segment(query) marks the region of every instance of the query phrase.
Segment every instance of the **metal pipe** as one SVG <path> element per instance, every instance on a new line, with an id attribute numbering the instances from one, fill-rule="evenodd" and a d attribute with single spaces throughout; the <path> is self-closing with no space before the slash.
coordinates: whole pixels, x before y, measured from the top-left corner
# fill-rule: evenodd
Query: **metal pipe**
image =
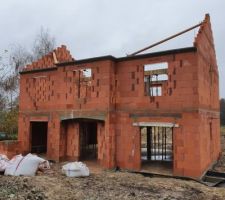
<path id="1" fill-rule="evenodd" d="M 163 43 L 176 37 L 192 30 L 202 25 L 204 23 L 202 22 L 198 24 L 187 29 L 185 29 L 185 30 L 171 36 L 166 38 L 167 39 L 164 39 L 151 45 L 146 47 L 131 54 L 128 54 L 128 56 L 135 56 L 135 55 L 151 48 Z"/>
<path id="2" fill-rule="evenodd" d="M 154 151 L 155 159 L 153 160 L 156 160 L 156 127 L 154 127 Z"/>
<path id="3" fill-rule="evenodd" d="M 158 127 L 158 159 L 159 161 L 160 151 L 160 127 Z"/>
<path id="4" fill-rule="evenodd" d="M 167 128 L 165 126 L 164 135 L 164 158 L 166 161 L 166 132 Z"/>

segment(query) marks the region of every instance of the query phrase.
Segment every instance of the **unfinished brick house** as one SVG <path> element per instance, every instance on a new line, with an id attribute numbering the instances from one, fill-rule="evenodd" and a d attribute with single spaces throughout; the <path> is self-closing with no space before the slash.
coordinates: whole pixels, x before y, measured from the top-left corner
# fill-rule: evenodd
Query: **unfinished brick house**
<path id="1" fill-rule="evenodd" d="M 21 72 L 20 83 L 19 128 L 18 140 L 21 152 L 25 153 L 29 152 L 46 153 L 47 157 L 54 160 L 85 160 L 90 159 L 98 161 L 105 168 L 111 168 L 118 167 L 137 171 L 142 170 L 146 165 L 159 162 L 164 163 L 170 163 L 173 175 L 200 177 L 208 167 L 218 159 L 220 152 L 220 126 L 219 113 L 218 72 L 214 45 L 209 15 L 206 15 L 205 19 L 201 24 L 199 31 L 194 41 L 193 47 L 172 50 L 117 58 L 110 56 L 105 56 L 79 60 L 74 60 L 64 45 L 28 66 Z"/>

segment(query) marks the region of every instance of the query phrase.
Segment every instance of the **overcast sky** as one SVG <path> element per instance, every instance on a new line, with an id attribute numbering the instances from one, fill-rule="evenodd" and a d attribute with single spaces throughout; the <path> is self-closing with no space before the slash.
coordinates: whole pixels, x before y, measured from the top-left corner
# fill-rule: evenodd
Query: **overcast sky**
<path id="1" fill-rule="evenodd" d="M 22 44 L 28 48 L 31 46 L 35 36 L 41 27 L 48 28 L 51 35 L 55 36 L 57 45 L 65 44 L 70 50 L 75 59 L 106 55 L 110 54 L 114 56 L 124 56 L 160 40 L 175 33 L 198 23 L 204 19 L 205 12 L 210 14 L 213 31 L 218 63 L 220 74 L 220 96 L 225 98 L 225 25 L 224 21 L 225 17 L 225 0 L 111 0 L 14 0 L 0 0 L 0 56 L 5 49 L 10 49 L 12 44 Z M 153 49 L 149 52 L 192 46 L 194 37 L 198 30 L 196 30 Z"/>

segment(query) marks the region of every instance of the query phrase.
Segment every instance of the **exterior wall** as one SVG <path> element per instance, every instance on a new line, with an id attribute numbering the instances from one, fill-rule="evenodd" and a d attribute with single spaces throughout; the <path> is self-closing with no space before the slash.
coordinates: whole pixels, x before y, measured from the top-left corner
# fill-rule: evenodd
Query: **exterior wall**
<path id="1" fill-rule="evenodd" d="M 117 103 L 116 107 L 120 110 L 129 110 L 133 109 L 143 111 L 143 110 L 160 111 L 174 112 L 192 108 L 198 108 L 197 80 L 197 61 L 195 53 L 188 53 L 180 54 L 173 54 L 165 56 L 161 56 L 137 60 L 118 63 L 117 68 L 118 88 Z M 143 65 L 150 64 L 158 63 L 159 62 L 167 62 L 169 66 L 168 69 L 168 75 L 169 79 L 167 83 L 163 88 L 163 95 L 150 98 L 150 97 L 145 95 L 144 88 L 144 69 Z M 132 92 L 132 83 L 135 89 Z M 186 96 L 192 97 L 191 101 Z M 132 73 L 134 74 L 134 78 L 132 77 Z"/>
<path id="2" fill-rule="evenodd" d="M 79 125 L 78 120 L 84 118 L 97 120 L 98 160 L 104 168 L 112 168 L 118 166 L 125 169 L 140 170 L 141 164 L 140 127 L 133 126 L 133 122 L 166 122 L 178 124 L 179 128 L 173 128 L 173 145 L 174 152 L 173 171 L 174 175 L 198 177 L 217 159 L 220 151 L 219 122 L 218 79 L 218 73 L 209 19 L 207 15 L 204 23 L 201 27 L 195 41 L 195 47 L 186 51 L 180 50 L 155 54 L 147 54 L 143 56 L 137 56 L 130 58 L 105 58 L 101 59 L 77 61 L 57 65 L 45 58 L 30 66 L 22 73 L 20 80 L 20 94 L 19 137 L 21 152 L 26 153 L 30 151 L 31 140 L 30 135 L 30 121 L 48 121 L 48 135 L 47 154 L 48 158 L 56 160 L 79 160 L 80 151 L 79 146 Z M 145 94 L 144 75 L 144 65 L 167 61 L 168 65 L 168 81 L 163 83 L 162 96 L 149 96 Z M 60 61 L 72 61 L 64 47 L 58 54 Z M 83 69 L 92 69 L 92 76 L 86 83 L 82 73 Z M 43 68 L 44 64 L 50 67 Z"/>
<path id="3" fill-rule="evenodd" d="M 8 140 L 10 141 L 0 141 L 0 154 L 4 154 L 5 155 L 9 158 L 11 159 L 14 155 L 15 157 L 15 152 L 16 154 L 20 153 L 20 142 L 18 141 L 14 141 L 10 140 L 12 141 Z"/>
<path id="4" fill-rule="evenodd" d="M 200 133 L 201 163 L 201 167 L 202 171 L 208 167 L 217 160 L 221 151 L 220 140 L 220 119 L 219 96 L 219 79 L 218 68 L 216 60 L 216 56 L 214 43 L 213 36 L 211 28 L 210 19 L 209 15 L 206 16 L 204 23 L 201 27 L 197 36 L 195 40 L 195 45 L 198 50 L 198 87 L 199 109 L 201 110 L 200 115 L 199 131 Z"/>
<path id="5" fill-rule="evenodd" d="M 213 157 L 208 157 L 208 151 L 205 150 L 209 142 L 209 138 L 200 134 L 205 125 L 205 114 L 199 110 L 200 99 L 198 89 L 199 80 L 198 61 L 198 54 L 195 52 L 188 52 L 124 61 L 114 62 L 109 60 L 91 63 L 86 63 L 82 65 L 75 65 L 60 67 L 51 71 L 28 74 L 24 74 L 21 78 L 21 94 L 20 109 L 21 107 L 20 139 L 23 143 L 23 149 L 29 152 L 29 124 L 34 114 L 42 116 L 47 114 L 48 118 L 48 147 L 47 154 L 49 158 L 57 160 L 66 159 L 79 159 L 79 129 L 77 123 L 63 123 L 62 120 L 77 118 L 91 118 L 104 116 L 104 125 L 98 124 L 98 159 L 104 168 L 111 168 L 117 166 L 128 169 L 141 170 L 140 147 L 140 131 L 139 127 L 134 127 L 132 122 L 170 122 L 179 124 L 179 128 L 174 128 L 174 175 L 190 176 L 197 177 L 201 175 L 209 164 L 217 158 L 219 148 L 216 133 L 212 150 Z M 168 62 L 168 81 L 163 87 L 163 95 L 152 97 L 145 95 L 144 84 L 144 65 L 160 62 Z M 80 98 L 78 98 L 77 71 L 85 68 L 91 68 L 92 72 L 91 87 L 86 92 L 85 88 L 80 88 Z M 213 124 L 214 130 L 216 130 L 216 124 Z M 34 78 L 39 80 L 32 81 Z"/>
<path id="6" fill-rule="evenodd" d="M 187 53 L 183 54 L 175 54 L 132 61 L 122 62 L 117 65 L 117 75 L 118 85 L 117 102 L 116 107 L 120 112 L 117 116 L 116 136 L 117 140 L 117 164 L 123 168 L 140 170 L 141 166 L 140 155 L 140 131 L 138 127 L 132 127 L 133 122 L 163 122 L 178 123 L 180 128 L 174 128 L 174 167 L 173 171 L 174 175 L 189 176 L 198 176 L 202 173 L 201 169 L 201 164 L 199 160 L 200 156 L 200 148 L 198 144 L 199 140 L 199 132 L 198 105 L 199 107 L 198 95 L 197 58 L 196 53 Z M 158 96 L 152 97 L 145 95 L 144 86 L 144 65 L 160 62 L 168 62 L 168 79 L 167 84 L 163 87 L 162 96 Z M 134 85 L 134 90 L 132 89 L 132 85 Z"/>

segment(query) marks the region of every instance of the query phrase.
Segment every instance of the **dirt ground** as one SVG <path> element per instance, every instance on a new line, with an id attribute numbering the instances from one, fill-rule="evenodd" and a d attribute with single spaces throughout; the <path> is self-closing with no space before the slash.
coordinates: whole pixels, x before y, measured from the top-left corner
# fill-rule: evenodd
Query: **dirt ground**
<path id="1" fill-rule="evenodd" d="M 13 177 L 0 175 L 0 200 L 11 199 L 53 199 L 51 200 L 87 199 L 91 200 L 98 199 L 116 199 L 120 200 L 125 199 L 162 199 L 166 200 L 173 199 L 207 200 L 221 200 L 225 199 L 225 188 L 216 188 L 208 187 L 193 181 L 187 181 L 171 178 L 155 178 L 145 177 L 139 174 L 136 174 L 125 172 L 105 171 L 95 166 L 90 166 L 91 174 L 89 177 L 81 178 L 69 178 L 61 174 L 61 164 L 53 164 L 51 173 L 46 174 L 40 173 L 34 177 Z"/>
<path id="2" fill-rule="evenodd" d="M 59 200 L 79 200 L 85 199 L 92 200 L 96 199 L 121 200 L 125 199 L 136 200 L 148 199 L 179 200 L 224 200 L 225 198 L 225 188 L 217 188 L 209 187 L 193 181 L 181 180 L 173 178 L 156 178 L 144 177 L 143 175 L 125 172 L 105 171 L 95 165 L 88 163 L 87 164 L 92 174 L 88 177 L 82 178 L 69 178 L 61 174 L 61 167 L 63 163 L 58 164 L 53 164 L 50 173 L 38 173 L 38 175 L 34 177 L 13 177 L 0 175 L 0 200 L 11 199 L 23 199 L 40 200 L 44 199 Z M 215 168 L 215 170 L 225 172 L 225 152 L 224 152 L 218 164 Z"/>

